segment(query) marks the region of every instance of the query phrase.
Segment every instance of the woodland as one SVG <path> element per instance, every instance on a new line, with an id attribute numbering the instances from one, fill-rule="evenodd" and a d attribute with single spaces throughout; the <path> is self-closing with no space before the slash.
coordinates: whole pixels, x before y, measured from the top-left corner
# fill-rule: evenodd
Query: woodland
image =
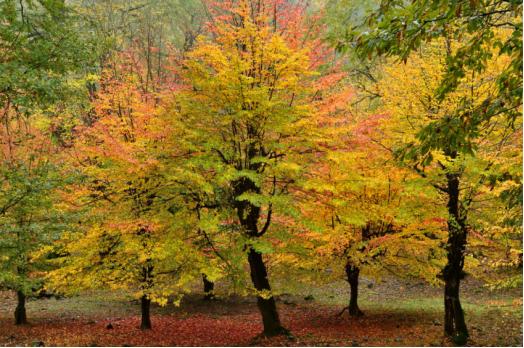
<path id="1" fill-rule="evenodd" d="M 0 346 L 522 346 L 522 1 L 513 0 L 0 0 Z"/>

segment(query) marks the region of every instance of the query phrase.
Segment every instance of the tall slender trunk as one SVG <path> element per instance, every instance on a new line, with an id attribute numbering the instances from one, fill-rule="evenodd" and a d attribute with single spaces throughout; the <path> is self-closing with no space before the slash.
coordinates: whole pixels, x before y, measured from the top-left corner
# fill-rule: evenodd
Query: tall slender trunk
<path id="1" fill-rule="evenodd" d="M 204 289 L 204 293 L 205 295 L 204 299 L 207 300 L 211 300 L 215 298 L 213 291 L 214 291 L 214 282 L 210 281 L 204 273 L 202 276 L 202 277 Z"/>
<path id="2" fill-rule="evenodd" d="M 263 335 L 268 336 L 273 336 L 286 333 L 289 331 L 282 327 L 277 310 L 275 301 L 272 295 L 266 298 L 266 296 L 257 295 L 257 305 L 262 316 L 264 328 Z M 262 254 L 251 248 L 249 249 L 248 258 L 250 269 L 251 279 L 256 290 L 270 293 L 271 289 L 267 275 L 267 270 L 262 258 Z"/>
<path id="3" fill-rule="evenodd" d="M 25 309 L 26 295 L 21 291 L 17 291 L 17 306 L 15 310 L 14 317 L 15 315 L 15 325 L 20 325 L 27 324 L 26 307 Z"/>
<path id="4" fill-rule="evenodd" d="M 152 328 L 150 316 L 150 304 L 151 302 L 147 295 L 142 295 L 141 300 L 141 324 L 140 328 L 143 330 L 148 330 Z"/>
<path id="5" fill-rule="evenodd" d="M 348 261 L 345 267 L 346 274 L 347 276 L 347 280 L 350 286 L 350 297 L 348 309 L 350 316 L 362 316 L 363 312 L 359 309 L 358 304 L 358 296 L 359 274 L 360 270 L 358 267 L 354 266 Z"/>
<path id="6" fill-rule="evenodd" d="M 459 205 L 459 190 L 460 178 L 459 174 L 453 173 L 447 173 L 448 213 L 449 213 L 448 224 L 447 263 L 442 273 L 445 284 L 444 302 L 445 308 L 445 322 L 444 326 L 445 334 L 452 338 L 456 344 L 465 344 L 469 335 L 466 325 L 464 315 L 459 296 L 460 282 L 463 277 L 464 256 L 467 238 L 466 222 L 465 216 L 462 216 Z"/>

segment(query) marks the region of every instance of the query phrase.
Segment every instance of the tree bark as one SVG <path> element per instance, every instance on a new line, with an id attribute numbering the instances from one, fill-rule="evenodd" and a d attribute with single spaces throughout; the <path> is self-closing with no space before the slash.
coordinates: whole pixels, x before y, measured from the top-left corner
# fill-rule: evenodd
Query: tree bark
<path id="1" fill-rule="evenodd" d="M 150 305 L 151 301 L 150 300 L 146 295 L 142 295 L 141 300 L 141 324 L 140 328 L 143 330 L 148 330 L 152 328 L 150 316 Z"/>
<path id="2" fill-rule="evenodd" d="M 345 269 L 347 277 L 347 280 L 350 286 L 350 297 L 348 309 L 350 316 L 356 316 L 354 317 L 362 316 L 364 313 L 359 309 L 358 304 L 358 295 L 359 275 L 360 269 L 349 262 L 346 265 Z"/>
<path id="3" fill-rule="evenodd" d="M 15 325 L 22 325 L 27 324 L 26 307 L 25 309 L 26 295 L 21 291 L 17 291 L 17 302 L 18 300 L 17 306 L 15 310 L 14 317 L 15 315 Z"/>
<path id="4" fill-rule="evenodd" d="M 290 333 L 281 324 L 277 310 L 275 300 L 271 293 L 271 289 L 268 278 L 267 270 L 261 254 L 250 246 L 248 253 L 248 261 L 250 268 L 250 275 L 254 286 L 257 291 L 265 293 L 268 298 L 263 297 L 259 293 L 257 296 L 257 305 L 262 317 L 264 329 L 262 335 L 268 337 Z M 245 200 L 235 200 L 235 205 L 240 223 L 245 230 L 246 235 L 251 238 L 260 238 L 267 229 L 269 225 L 269 214 L 266 222 L 267 226 L 260 233 L 258 229 L 258 224 L 261 208 Z M 260 193 L 260 188 L 251 180 L 247 178 L 242 178 L 233 183 L 235 197 L 238 197 L 247 192 Z M 253 147 L 248 151 L 253 152 Z M 251 153 L 250 158 L 255 156 Z"/>
<path id="5" fill-rule="evenodd" d="M 207 276 L 204 274 L 203 273 L 202 277 L 204 289 L 204 293 L 205 295 L 204 299 L 207 300 L 211 300 L 215 298 L 214 293 L 214 282 L 208 280 Z"/>
<path id="6" fill-rule="evenodd" d="M 463 277 L 464 256 L 467 238 L 467 233 L 465 217 L 460 211 L 459 202 L 459 196 L 460 192 L 459 188 L 460 180 L 459 174 L 453 173 L 447 173 L 448 213 L 449 213 L 448 224 L 447 263 L 442 273 L 445 284 L 444 302 L 445 308 L 445 322 L 444 326 L 445 334 L 449 336 L 456 344 L 465 344 L 469 335 L 466 325 L 464 315 L 459 296 L 460 282 Z"/>
<path id="7" fill-rule="evenodd" d="M 264 329 L 262 334 L 269 337 L 289 333 L 286 329 L 282 327 L 277 310 L 275 301 L 272 295 L 267 299 L 257 294 L 257 305 L 262 316 Z M 252 248 L 250 248 L 248 256 L 251 278 L 255 288 L 258 291 L 265 291 L 270 292 L 271 290 L 267 275 L 267 271 L 261 254 Z"/>

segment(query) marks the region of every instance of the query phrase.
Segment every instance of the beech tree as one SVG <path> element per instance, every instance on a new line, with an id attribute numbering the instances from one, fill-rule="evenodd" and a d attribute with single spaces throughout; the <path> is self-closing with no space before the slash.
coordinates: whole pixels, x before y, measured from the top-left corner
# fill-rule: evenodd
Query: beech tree
<path id="1" fill-rule="evenodd" d="M 57 154 L 62 145 L 59 140 L 59 132 L 54 123 L 60 101 L 66 102 L 72 94 L 81 92 L 67 81 L 67 77 L 79 71 L 81 65 L 88 62 L 86 54 L 88 43 L 76 30 L 77 20 L 63 1 L 7 1 L 0 3 L 0 45 L 2 54 L 0 60 L 0 244 L 0 283 L 17 292 L 18 304 L 15 314 L 15 324 L 26 324 L 25 298 L 41 288 L 43 264 L 32 258 L 32 254 L 42 246 L 53 242 L 59 235 L 65 222 L 58 192 L 74 175 L 63 170 L 63 163 Z"/>
<path id="2" fill-rule="evenodd" d="M 157 159 L 159 145 L 171 130 L 157 115 L 157 100 L 154 95 L 143 91 L 136 73 L 130 72 L 130 66 L 123 66 L 117 76 L 106 70 L 101 77 L 103 87 L 94 102 L 94 123 L 84 126 L 78 126 L 74 147 L 70 150 L 71 164 L 83 175 L 83 181 L 75 186 L 76 201 L 89 208 L 79 227 L 64 235 L 54 248 L 61 257 L 54 260 L 61 268 L 48 273 L 48 287 L 65 293 L 72 293 L 87 289 L 97 289 L 105 287 L 128 290 L 141 301 L 141 329 L 151 329 L 150 306 L 152 301 L 164 306 L 170 296 L 174 296 L 174 303 L 178 304 L 183 294 L 188 291 L 190 282 L 204 272 L 204 256 L 195 250 L 190 237 L 194 232 L 195 217 L 192 212 L 185 208 L 179 196 L 171 194 L 170 183 L 163 174 L 162 164 Z M 170 212 L 165 203 L 168 199 L 173 204 L 178 201 L 179 210 Z"/>
<path id="3" fill-rule="evenodd" d="M 375 11 L 369 12 L 362 24 L 349 28 L 341 41 L 346 48 L 350 42 L 361 57 L 391 56 L 406 60 L 427 42 L 439 38 L 447 40 L 446 56 L 439 72 L 439 84 L 433 86 L 431 101 L 443 102 L 455 98 L 457 91 L 461 91 L 470 74 L 484 74 L 492 68 L 494 58 L 505 60 L 505 65 L 490 73 L 496 84 L 489 92 L 461 99 L 447 117 L 440 118 L 420 131 L 419 139 L 423 145 L 412 148 L 407 157 L 413 155 L 428 164 L 433 160 L 432 151 L 438 149 L 444 151 L 451 160 L 474 153 L 483 129 L 491 124 L 500 122 L 499 118 L 502 114 L 509 124 L 518 128 L 518 121 L 521 114 L 522 94 L 522 19 L 520 15 L 523 3 L 510 1 L 458 1 L 448 2 L 432 1 L 416 2 L 408 7 L 401 1 L 380 1 Z M 451 217 L 448 225 L 449 235 L 448 255 L 449 263 L 444 275 L 446 282 L 446 318 L 445 333 L 459 342 L 465 342 L 468 335 L 458 297 L 458 290 L 463 266 L 466 241 L 466 219 L 459 204 L 461 171 L 456 168 L 448 173 L 448 183 L 442 189 L 449 194 L 448 209 Z M 496 35 L 499 30 L 506 31 L 508 35 Z M 442 164 L 442 169 L 451 168 L 449 164 Z M 478 103 L 475 97 L 483 99 Z"/>
<path id="4" fill-rule="evenodd" d="M 438 194 L 414 172 L 398 166 L 392 151 L 385 142 L 391 135 L 383 129 L 389 125 L 388 116 L 379 110 L 371 111 L 358 108 L 352 102 L 360 97 L 353 88 L 347 87 L 346 100 L 338 101 L 328 98 L 321 120 L 315 147 L 316 155 L 308 164 L 310 170 L 302 185 L 303 191 L 296 198 L 301 200 L 301 210 L 315 226 L 304 238 L 310 241 L 316 241 L 315 252 L 305 257 L 313 259 L 310 267 L 316 270 L 321 282 L 344 278 L 348 281 L 349 287 L 348 309 L 351 316 L 359 316 L 363 314 L 358 305 L 358 283 L 360 274 L 379 279 L 387 273 L 402 277 L 423 279 L 431 284 L 437 284 L 436 276 L 443 265 L 443 251 L 440 244 L 444 229 L 445 213 L 438 205 L 439 199 Z M 328 274 L 325 269 L 331 270 Z"/>
<path id="5" fill-rule="evenodd" d="M 214 179 L 229 191 L 229 203 L 235 210 L 237 227 L 232 226 L 232 232 L 239 233 L 239 240 L 247 254 L 252 283 L 257 295 L 257 302 L 264 324 L 264 335 L 271 336 L 288 332 L 282 326 L 271 290 L 263 254 L 271 251 L 271 244 L 266 238 L 271 232 L 271 223 L 274 213 L 285 213 L 287 188 L 300 169 L 293 156 L 301 142 L 299 137 L 306 126 L 309 109 L 301 100 L 305 90 L 300 84 L 307 76 L 308 59 L 304 50 L 292 50 L 286 44 L 283 38 L 273 31 L 268 19 L 263 12 L 252 13 L 247 1 L 242 1 L 232 11 L 235 22 L 216 22 L 216 39 L 199 38 L 194 50 L 188 54 L 183 74 L 191 87 L 179 96 L 175 115 L 188 131 L 186 137 L 192 146 L 194 160 L 205 162 L 207 167 L 215 173 Z"/>
<path id="6" fill-rule="evenodd" d="M 507 160 L 497 155 L 503 151 L 508 138 L 514 137 L 515 130 L 505 122 L 508 116 L 503 113 L 478 126 L 478 131 L 472 132 L 469 126 L 473 120 L 467 117 L 463 108 L 464 102 L 472 109 L 477 109 L 479 103 L 497 93 L 497 86 L 492 83 L 493 79 L 504 67 L 508 58 L 503 56 L 493 59 L 483 73 L 469 72 L 454 92 L 450 93 L 442 100 L 435 98 L 433 93 L 441 81 L 439 77 L 445 67 L 442 63 L 455 48 L 453 40 L 435 42 L 425 47 L 423 52 L 412 56 L 405 65 L 399 64 L 386 68 L 386 76 L 380 83 L 388 85 L 387 89 L 380 87 L 385 110 L 389 110 L 395 121 L 391 123 L 403 139 L 391 136 L 389 141 L 397 142 L 396 149 L 398 158 L 406 163 L 427 180 L 443 195 L 448 212 L 448 239 L 446 244 L 447 264 L 442 270 L 441 277 L 445 284 L 445 332 L 458 343 L 464 343 L 469 335 L 459 297 L 460 282 L 464 276 L 467 236 L 475 224 L 470 212 L 479 209 L 488 209 L 479 197 L 489 193 L 481 188 L 489 184 L 494 185 L 498 180 L 488 179 L 500 177 L 499 170 L 506 167 L 499 162 Z M 401 95 L 392 87 L 397 85 L 405 87 Z M 503 39 L 508 32 L 497 32 Z M 513 181 L 512 176 L 505 175 L 509 181 Z M 515 185 L 521 185 L 517 178 Z"/>
<path id="7" fill-rule="evenodd" d="M 27 318 L 25 306 L 26 298 L 37 293 L 42 289 L 43 281 L 43 274 L 48 268 L 43 260 L 34 255 L 43 246 L 52 244 L 59 238 L 60 234 L 68 224 L 67 214 L 60 202 L 61 198 L 59 191 L 67 182 L 62 177 L 66 172 L 61 173 L 56 163 L 52 163 L 52 147 L 46 139 L 47 134 L 39 134 L 33 128 L 31 133 L 19 132 L 16 141 L 23 140 L 25 144 L 22 148 L 17 148 L 17 154 L 10 153 L 11 158 L 4 160 L 0 170 L 0 186 L 2 193 L 0 197 L 1 212 L 0 217 L 0 230 L 2 231 L 0 241 L 0 285 L 16 292 L 18 302 L 15 312 L 15 324 L 27 324 Z M 22 131 L 11 123 L 11 132 L 17 132 Z M 0 135 L 4 136 L 5 127 L 1 129 Z M 13 137 L 2 137 L 13 141 Z M 29 154 L 20 154 L 25 150 Z M 3 155 L 7 154 L 2 150 Z"/>
<path id="8" fill-rule="evenodd" d="M 111 291 L 136 300 L 140 306 L 142 330 L 150 330 L 155 322 L 153 305 L 179 304 L 185 295 L 203 287 L 204 300 L 231 294 L 256 297 L 264 336 L 290 335 L 277 310 L 278 299 L 292 306 L 286 294 L 312 294 L 317 286 L 347 280 L 345 303 L 351 316 L 362 316 L 367 310 L 359 305 L 359 284 L 364 276 L 379 282 L 386 275 L 421 279 L 444 290 L 444 333 L 457 344 L 465 344 L 470 335 L 459 295 L 463 277 L 472 275 L 491 288 L 522 286 L 522 2 L 511 0 L 455 0 L 451 1 L 353 0 L 2 0 L 0 6 L 0 288 L 12 291 L 16 296 L 15 324 L 27 323 L 26 298 L 49 290 L 71 296 L 87 290 Z M 244 332 L 227 336 L 222 342 L 238 342 L 250 334 L 255 322 L 238 324 Z M 74 341 L 97 343 L 88 334 L 75 336 Z M 213 330 L 200 334 L 193 339 L 209 339 Z M 314 334 L 313 343 L 332 338 Z M 196 318 L 180 331 L 184 332 L 201 318 Z M 135 343 L 153 337 L 144 333 Z M 172 338 L 153 336 L 167 344 Z M 307 320 L 292 327 L 306 328 Z"/>

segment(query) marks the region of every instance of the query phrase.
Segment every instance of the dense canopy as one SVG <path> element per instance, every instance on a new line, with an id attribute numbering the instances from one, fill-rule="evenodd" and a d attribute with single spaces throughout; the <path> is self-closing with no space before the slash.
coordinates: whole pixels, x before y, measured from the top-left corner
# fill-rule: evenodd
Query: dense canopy
<path id="1" fill-rule="evenodd" d="M 473 336 L 461 298 L 461 284 L 473 284 L 491 294 L 522 288 L 522 1 L 277 0 L 5 0 L 0 3 L 0 290 L 16 294 L 15 325 L 33 322 L 26 308 L 27 299 L 53 295 L 70 299 L 97 293 L 126 295 L 140 303 L 140 328 L 166 334 L 165 322 L 152 314 L 160 307 L 178 306 L 203 288 L 204 301 L 229 301 L 236 296 L 255 299 L 259 315 L 248 317 L 260 325 L 262 338 L 305 339 L 296 315 L 282 310 L 279 302 L 318 289 L 327 299 L 336 297 L 330 285 L 347 280 L 344 303 L 351 317 L 360 318 L 368 312 L 358 297 L 362 282 L 370 287 L 384 279 L 443 289 L 438 310 L 443 322 L 441 333 L 453 344 L 465 344 Z M 210 333 L 208 345 L 235 344 L 229 341 L 215 341 Z M 144 345 L 169 344 L 164 341 L 142 341 Z M 75 340 L 55 343 L 65 345 L 85 342 Z M 318 314 L 328 307 L 314 307 Z"/>

